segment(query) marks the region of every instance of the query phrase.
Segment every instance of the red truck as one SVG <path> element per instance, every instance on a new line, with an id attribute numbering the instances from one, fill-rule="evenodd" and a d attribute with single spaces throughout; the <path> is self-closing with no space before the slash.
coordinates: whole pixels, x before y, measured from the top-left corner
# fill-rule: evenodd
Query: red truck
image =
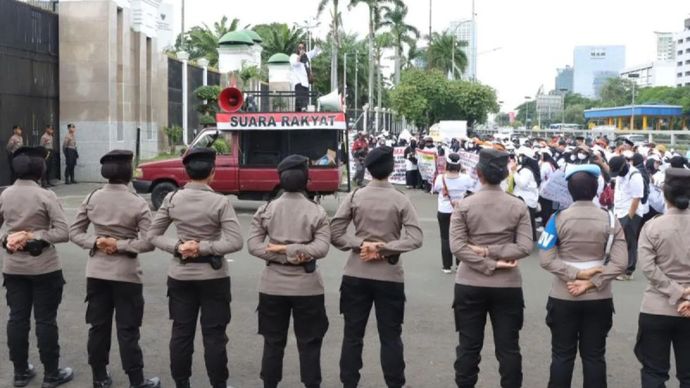
<path id="1" fill-rule="evenodd" d="M 339 191 L 349 191 L 349 178 L 343 183 L 343 170 L 348 171 L 346 160 L 341 160 L 340 154 L 347 156 L 347 124 L 344 112 L 251 112 L 237 111 L 216 114 L 217 127 L 202 130 L 191 143 L 190 147 L 214 147 L 218 153 L 215 176 L 210 186 L 217 192 L 237 195 L 240 199 L 269 200 L 279 193 L 279 181 L 276 166 L 286 155 L 299 154 L 307 157 L 311 160 L 308 196 L 313 197 L 333 194 Z M 138 193 L 150 193 L 153 205 L 157 210 L 168 193 L 184 186 L 189 179 L 179 158 L 143 163 L 135 169 L 133 185 Z M 233 110 L 227 104 L 219 103 L 224 110 Z M 272 97 L 264 93 L 263 99 Z M 258 104 L 263 107 L 271 104 Z"/>

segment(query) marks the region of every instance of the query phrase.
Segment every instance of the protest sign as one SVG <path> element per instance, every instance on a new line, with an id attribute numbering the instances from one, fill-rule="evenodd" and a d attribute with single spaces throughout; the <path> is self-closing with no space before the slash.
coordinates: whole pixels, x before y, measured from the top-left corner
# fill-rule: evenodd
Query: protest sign
<path id="1" fill-rule="evenodd" d="M 548 181 L 541 190 L 540 195 L 544 198 L 559 203 L 560 208 L 567 208 L 572 204 L 573 200 L 568 190 L 568 186 L 563 170 L 558 170 L 552 174 Z"/>
<path id="2" fill-rule="evenodd" d="M 420 174 L 423 180 L 428 182 L 433 183 L 434 179 L 436 175 L 437 167 L 436 162 L 437 156 L 436 152 L 430 151 L 421 150 L 417 150 L 417 154 L 418 166 Z"/>

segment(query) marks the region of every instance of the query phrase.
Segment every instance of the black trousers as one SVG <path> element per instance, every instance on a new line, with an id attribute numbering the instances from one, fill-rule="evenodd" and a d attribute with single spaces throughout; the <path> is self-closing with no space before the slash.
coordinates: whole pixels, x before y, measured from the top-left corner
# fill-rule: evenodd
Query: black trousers
<path id="1" fill-rule="evenodd" d="M 113 313 L 115 312 L 115 318 L 121 361 L 124 370 L 128 375 L 133 386 L 139 384 L 143 381 L 143 357 L 139 342 L 144 306 L 143 291 L 142 284 L 114 281 L 92 278 L 87 278 L 87 297 L 86 323 L 91 325 L 88 338 L 87 346 L 89 362 L 94 374 L 94 380 L 104 380 L 106 376 L 106 367 L 109 363 L 109 356 L 111 344 Z"/>
<path id="2" fill-rule="evenodd" d="M 354 183 L 358 186 L 362 186 L 364 182 L 365 174 L 365 168 L 363 162 L 364 161 L 360 159 L 356 159 L 355 164 L 355 168 Z"/>
<path id="3" fill-rule="evenodd" d="M 583 368 L 583 388 L 603 388 L 607 387 L 605 352 L 607 335 L 612 326 L 613 304 L 612 299 L 585 301 L 571 301 L 549 298 L 547 304 L 547 312 L 546 323 L 550 328 L 552 336 L 552 358 L 550 370 L 549 388 L 570 388 L 571 384 L 575 359 L 579 347 Z"/>
<path id="4" fill-rule="evenodd" d="M 441 242 L 442 266 L 443 269 L 451 269 L 453 260 L 453 254 L 450 247 L 449 236 L 449 232 L 450 224 L 452 213 L 447 213 L 437 212 L 437 217 L 439 225 L 440 230 Z"/>
<path id="5" fill-rule="evenodd" d="M 310 88 L 304 86 L 301 84 L 296 84 L 295 87 L 295 97 L 296 95 L 295 103 L 295 107 L 297 112 L 301 112 L 305 110 L 308 106 L 309 102 L 309 97 L 308 93 Z"/>
<path id="6" fill-rule="evenodd" d="M 532 227 L 533 241 L 537 241 L 538 239 L 537 233 L 536 230 L 536 226 L 537 208 L 534 208 L 528 207 L 528 209 L 530 217 L 531 227 Z M 542 221 L 545 222 L 547 221 Z"/>
<path id="7" fill-rule="evenodd" d="M 499 372 L 501 376 L 500 387 L 505 388 L 512 388 L 521 387 L 523 378 L 519 340 L 519 333 L 523 326 L 524 302 L 522 288 L 499 288 L 477 287 L 455 284 L 455 296 L 453 305 L 455 318 L 456 329 L 459 335 L 459 345 L 456 349 L 457 357 L 455 364 L 455 378 L 458 388 L 476 387 L 479 372 L 480 354 L 483 346 L 487 313 L 491 320 L 493 331 L 496 357 L 499 363 Z"/>
<path id="8" fill-rule="evenodd" d="M 690 388 L 690 319 L 686 318 L 642 313 L 639 316 L 639 325 L 635 353 L 642 366 L 641 373 L 641 388 L 664 388 L 669 378 L 671 345 L 675 356 L 676 372 L 680 388 Z"/>
<path id="9" fill-rule="evenodd" d="M 183 381 L 190 378 L 197 320 L 199 318 L 203 337 L 205 365 L 211 385 L 225 383 L 229 375 L 227 366 L 228 362 L 226 348 L 227 343 L 226 328 L 230 321 L 231 316 L 230 307 L 231 297 L 229 276 L 224 278 L 194 281 L 182 281 L 168 278 L 168 290 L 170 318 L 173 322 L 170 349 L 171 375 L 175 381 Z"/>
<path id="10" fill-rule="evenodd" d="M 7 328 L 7 341 L 11 360 L 14 365 L 15 371 L 25 371 L 28 366 L 28 359 L 29 333 L 31 325 L 30 318 L 33 309 L 39 353 L 46 375 L 53 373 L 58 369 L 60 355 L 59 336 L 57 322 L 57 311 L 62 299 L 62 293 L 65 282 L 61 271 L 56 271 L 51 273 L 39 275 L 19 275 L 3 274 L 6 291 L 7 304 L 10 310 Z"/>
<path id="11" fill-rule="evenodd" d="M 44 174 L 42 178 L 42 183 L 44 186 L 50 183 L 51 177 L 52 179 L 53 161 L 54 163 L 53 158 L 54 154 L 53 154 L 52 150 L 48 150 L 48 154 L 46 158 L 46 169 Z"/>
<path id="12" fill-rule="evenodd" d="M 641 225 L 642 218 L 636 215 L 632 220 L 627 216 L 620 218 L 619 221 L 623 229 L 626 240 L 628 252 L 628 265 L 626 269 L 626 274 L 631 275 L 635 271 L 637 260 L 638 239 Z"/>
<path id="13" fill-rule="evenodd" d="M 67 148 L 64 150 L 65 154 L 65 182 L 74 182 L 75 180 L 74 172 L 77 161 L 78 155 L 76 149 Z"/>
<path id="14" fill-rule="evenodd" d="M 7 160 L 7 166 L 8 164 L 10 182 L 9 183 L 10 185 L 14 183 L 16 179 L 16 175 L 13 168 L 12 163 L 12 153 L 11 155 L 8 151 Z"/>
<path id="15" fill-rule="evenodd" d="M 307 387 L 319 387 L 322 381 L 320 360 L 322 341 L 329 325 L 325 308 L 324 295 L 304 296 L 289 296 L 271 295 L 259 293 L 258 324 L 259 332 L 264 338 L 264 345 L 261 372 L 261 377 L 264 382 L 265 387 L 276 387 L 282 379 L 283 360 L 291 313 L 294 320 L 294 329 L 299 353 L 301 381 Z"/>
<path id="16" fill-rule="evenodd" d="M 410 171 L 406 171 L 406 186 L 414 188 L 419 188 L 420 183 L 419 182 L 421 178 L 419 172 L 419 170 L 412 170 Z"/>
<path id="17" fill-rule="evenodd" d="M 542 220 L 542 224 L 544 227 L 554 212 L 553 205 L 554 207 L 553 201 L 546 199 L 542 197 L 539 197 L 539 203 L 541 207 L 541 208 L 540 216 Z"/>
<path id="18" fill-rule="evenodd" d="M 345 276 L 343 276 L 341 285 L 340 310 L 345 322 L 344 333 L 340 363 L 340 378 L 345 388 L 356 387 L 360 379 L 359 370 L 363 367 L 362 360 L 363 340 L 367 323 L 372 306 L 375 306 L 376 317 L 379 337 L 381 343 L 380 360 L 387 387 L 402 387 L 405 383 L 405 366 L 401 336 L 405 302 L 404 284 Z"/>

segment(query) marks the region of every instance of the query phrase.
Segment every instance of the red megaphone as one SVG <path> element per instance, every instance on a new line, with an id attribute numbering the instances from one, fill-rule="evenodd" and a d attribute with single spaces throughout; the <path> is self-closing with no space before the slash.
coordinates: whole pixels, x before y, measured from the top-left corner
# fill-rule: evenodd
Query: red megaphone
<path id="1" fill-rule="evenodd" d="M 219 95 L 218 100 L 219 107 L 224 111 L 229 113 L 233 113 L 239 111 L 243 105 L 244 101 L 243 93 L 238 89 L 234 87 L 228 87 L 223 90 Z"/>

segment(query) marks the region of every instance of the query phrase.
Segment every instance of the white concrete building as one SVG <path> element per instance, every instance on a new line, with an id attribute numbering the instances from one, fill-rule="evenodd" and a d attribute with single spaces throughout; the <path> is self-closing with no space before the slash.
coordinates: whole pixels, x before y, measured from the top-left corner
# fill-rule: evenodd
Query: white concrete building
<path id="1" fill-rule="evenodd" d="M 672 60 L 667 61 L 656 61 L 637 66 L 630 67 L 623 70 L 619 75 L 623 78 L 627 78 L 636 83 L 637 86 L 642 87 L 651 87 L 668 86 L 672 87 L 676 85 L 676 63 Z M 630 77 L 631 74 L 636 74 L 637 78 Z"/>
<path id="2" fill-rule="evenodd" d="M 690 86 L 690 16 L 684 21 L 684 30 L 676 35 L 676 56 L 675 60 L 676 64 L 676 86 Z"/>
<path id="3" fill-rule="evenodd" d="M 450 22 L 449 33 L 455 36 L 458 42 L 464 41 L 468 44 L 463 48 L 467 56 L 468 64 L 466 71 L 462 74 L 462 78 L 470 80 L 472 79 L 476 79 L 476 71 L 477 67 L 476 60 L 476 23 L 471 19 L 462 19 L 462 20 Z"/>
<path id="4" fill-rule="evenodd" d="M 676 51 L 675 46 L 675 40 L 674 33 L 670 32 L 655 32 L 657 41 L 657 61 L 667 61 L 675 59 L 675 55 Z"/>

